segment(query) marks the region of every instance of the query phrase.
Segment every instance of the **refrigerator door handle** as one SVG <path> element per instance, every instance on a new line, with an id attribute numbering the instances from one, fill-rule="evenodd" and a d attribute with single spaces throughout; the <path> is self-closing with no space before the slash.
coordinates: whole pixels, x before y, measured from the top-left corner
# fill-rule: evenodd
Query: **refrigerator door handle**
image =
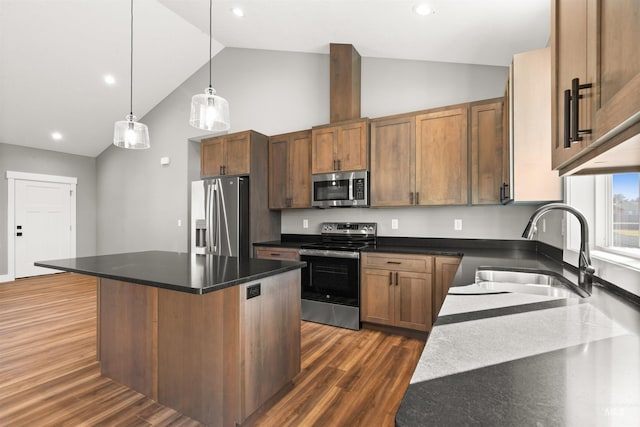
<path id="1" fill-rule="evenodd" d="M 219 194 L 216 181 L 216 184 L 213 189 L 213 198 L 212 196 L 213 203 L 212 210 L 214 213 L 214 217 L 212 223 L 212 253 L 217 254 L 219 253 L 218 240 L 219 231 L 220 211 L 220 205 Z"/>
<path id="2" fill-rule="evenodd" d="M 205 181 L 204 183 L 205 189 L 204 194 L 205 198 L 204 203 L 205 201 L 205 240 L 204 244 L 205 248 L 205 253 L 210 253 L 210 247 L 211 241 L 210 237 L 211 229 L 211 211 L 210 207 L 211 203 L 211 197 L 210 192 L 211 190 L 209 182 Z"/>

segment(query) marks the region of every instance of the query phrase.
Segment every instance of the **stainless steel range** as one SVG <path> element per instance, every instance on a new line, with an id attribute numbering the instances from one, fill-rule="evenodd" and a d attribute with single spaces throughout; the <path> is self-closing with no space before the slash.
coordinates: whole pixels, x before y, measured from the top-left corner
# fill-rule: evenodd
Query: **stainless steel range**
<path id="1" fill-rule="evenodd" d="M 315 322 L 358 330 L 360 329 L 360 251 L 365 247 L 376 244 L 377 223 L 323 223 L 321 231 L 322 242 L 303 245 L 300 251 L 301 260 L 307 262 L 307 267 L 302 270 L 302 319 Z"/>

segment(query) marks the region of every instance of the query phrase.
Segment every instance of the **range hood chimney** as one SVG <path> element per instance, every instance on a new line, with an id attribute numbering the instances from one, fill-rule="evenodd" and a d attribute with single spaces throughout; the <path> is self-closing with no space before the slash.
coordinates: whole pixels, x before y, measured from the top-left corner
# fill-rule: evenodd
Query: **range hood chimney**
<path id="1" fill-rule="evenodd" d="M 351 44 L 338 44 L 330 43 L 330 123 L 345 121 L 360 118 L 361 114 L 361 56 Z"/>

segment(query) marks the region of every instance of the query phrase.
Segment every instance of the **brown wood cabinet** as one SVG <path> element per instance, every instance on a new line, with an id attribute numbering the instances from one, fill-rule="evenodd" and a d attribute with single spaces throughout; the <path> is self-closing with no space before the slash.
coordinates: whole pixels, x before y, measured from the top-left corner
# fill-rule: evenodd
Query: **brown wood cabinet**
<path id="1" fill-rule="evenodd" d="M 471 122 L 471 136 L 470 140 L 471 160 L 471 200 L 473 205 L 498 204 L 503 200 L 503 189 L 501 190 L 504 175 L 505 157 L 509 157 L 507 148 L 508 142 L 503 139 L 503 97 L 479 103 L 473 103 L 470 108 Z"/>
<path id="2" fill-rule="evenodd" d="M 592 173 L 632 170 L 639 170 L 640 138 L 629 139 L 640 134 L 640 45 L 637 40 L 640 33 L 640 6 L 636 0 L 553 0 L 552 5 L 551 39 L 552 55 L 552 79 L 553 167 L 560 170 L 561 174 L 572 173 Z M 578 122 L 577 130 L 590 130 L 592 133 L 580 133 L 576 136 L 574 120 L 570 120 L 571 137 L 580 137 L 578 141 L 569 142 L 569 147 L 565 149 L 565 91 L 572 88 L 572 81 L 577 77 L 580 85 L 589 85 L 580 90 Z M 571 117 L 576 109 L 572 107 L 569 111 Z"/>
<path id="3" fill-rule="evenodd" d="M 370 202 L 372 206 L 407 206 L 412 204 L 415 191 L 415 114 L 397 117 L 376 119 L 371 121 L 371 164 L 370 187 Z"/>
<path id="4" fill-rule="evenodd" d="M 362 258 L 361 287 L 361 321 L 366 322 L 385 325 L 426 332 L 431 329 L 432 321 L 432 279 L 433 257 L 424 255 L 380 253 L 363 253 Z"/>
<path id="5" fill-rule="evenodd" d="M 418 115 L 416 119 L 416 176 L 415 199 L 417 205 L 463 205 L 468 203 L 468 105 L 464 104 L 459 106 L 449 107 Z"/>
<path id="6" fill-rule="evenodd" d="M 295 248 L 276 247 L 258 246 L 255 249 L 255 257 L 259 259 L 286 260 L 292 260 L 296 261 L 300 260 L 299 250 Z"/>
<path id="7" fill-rule="evenodd" d="M 273 136 L 269 137 L 269 209 L 295 208 L 311 208 L 311 130 Z"/>
<path id="8" fill-rule="evenodd" d="M 364 170 L 368 168 L 369 131 L 368 119 L 359 119 L 352 121 L 315 127 L 312 130 L 312 173 L 331 173 L 337 171 L 343 171 Z"/>
<path id="9" fill-rule="evenodd" d="M 237 133 L 205 139 L 201 141 L 201 176 L 206 177 L 228 175 L 249 175 L 251 166 L 250 158 L 251 148 L 251 140 L 259 135 L 255 132 L 251 131 Z"/>
<path id="10" fill-rule="evenodd" d="M 371 206 L 447 205 L 468 204 L 468 103 L 455 106 L 371 120 Z"/>
<path id="11" fill-rule="evenodd" d="M 581 83 L 586 83 L 589 77 L 587 68 L 588 54 L 588 13 L 586 0 L 553 0 L 551 14 L 552 80 L 552 124 L 553 146 L 553 167 L 556 168 L 573 158 L 591 143 L 591 135 L 585 134 L 580 136 L 581 140 L 572 142 L 569 146 L 565 146 L 565 131 L 569 131 L 571 121 L 565 124 L 565 111 L 567 107 L 565 99 L 565 91 L 572 89 L 572 79 L 578 78 Z M 578 101 L 579 105 L 579 121 L 581 129 L 591 129 L 591 105 L 593 98 L 591 91 Z"/>
<path id="12" fill-rule="evenodd" d="M 437 318 L 450 286 L 453 281 L 461 261 L 461 257 L 445 256 L 437 256 L 435 259 L 434 278 L 433 295 L 433 323 Z"/>

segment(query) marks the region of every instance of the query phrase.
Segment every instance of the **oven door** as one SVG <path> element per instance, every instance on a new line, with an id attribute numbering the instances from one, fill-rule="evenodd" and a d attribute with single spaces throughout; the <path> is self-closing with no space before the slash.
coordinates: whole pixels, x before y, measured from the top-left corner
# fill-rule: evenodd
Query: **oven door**
<path id="1" fill-rule="evenodd" d="M 327 303 L 359 307 L 359 253 L 335 251 L 317 251 L 324 254 L 312 254 L 316 252 L 302 249 L 300 259 L 307 262 L 307 267 L 302 269 L 301 288 L 301 299 L 312 300 Z"/>

